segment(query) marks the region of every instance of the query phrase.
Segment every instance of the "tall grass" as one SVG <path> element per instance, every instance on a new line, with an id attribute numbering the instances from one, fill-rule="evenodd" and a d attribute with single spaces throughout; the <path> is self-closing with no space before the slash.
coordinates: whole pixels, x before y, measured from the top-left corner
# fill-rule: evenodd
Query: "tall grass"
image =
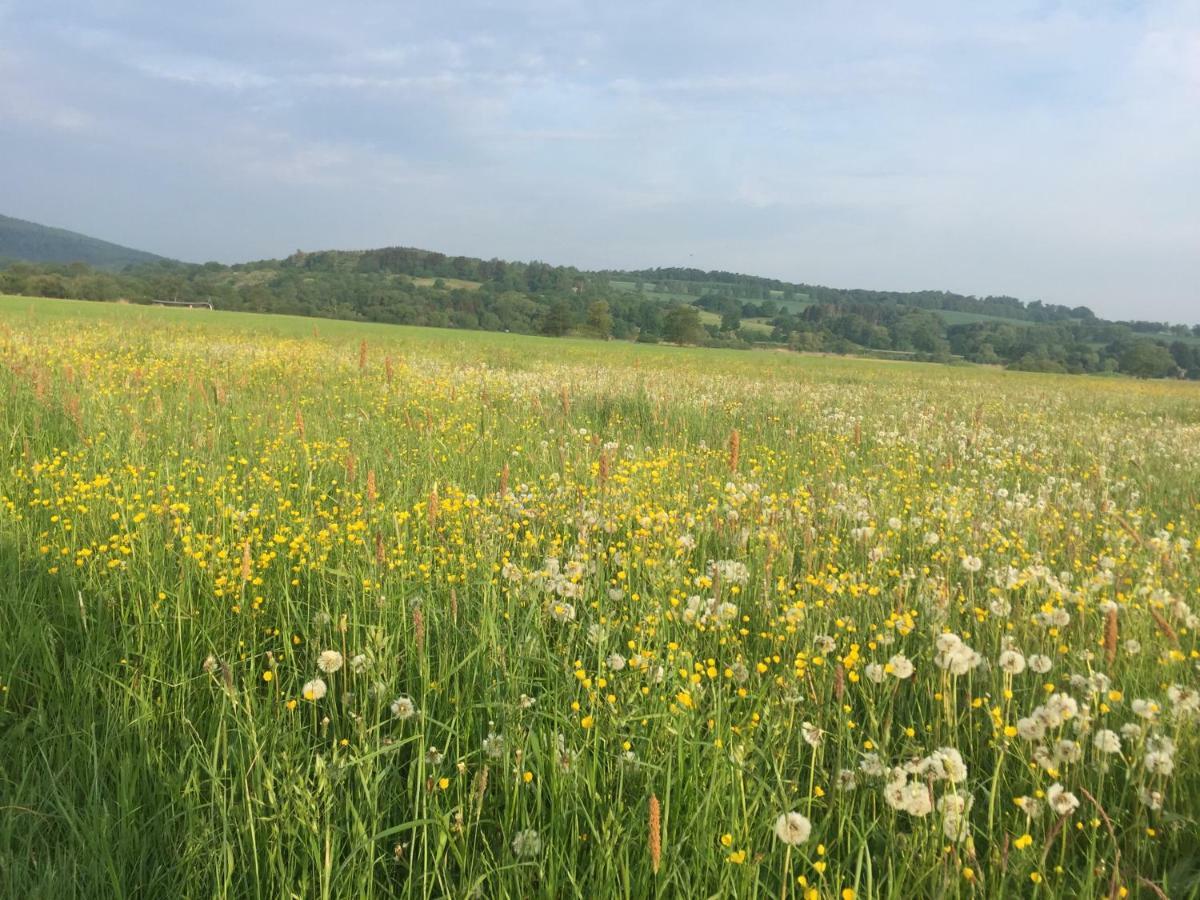
<path id="1" fill-rule="evenodd" d="M 1200 772 L 1196 725 L 1200 396 L 1194 386 L 527 338 L 188 311 L 0 298 L 0 726 L 0 892 L 7 896 L 662 896 L 1197 896 Z"/>

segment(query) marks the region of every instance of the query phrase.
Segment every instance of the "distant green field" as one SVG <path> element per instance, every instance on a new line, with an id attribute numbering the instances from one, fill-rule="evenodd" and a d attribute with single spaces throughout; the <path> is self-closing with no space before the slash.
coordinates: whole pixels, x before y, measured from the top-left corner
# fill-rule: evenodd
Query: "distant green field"
<path id="1" fill-rule="evenodd" d="M 768 336 L 773 330 L 773 326 L 770 324 L 770 320 L 765 318 L 747 318 L 741 320 L 741 325 L 744 330 L 761 333 Z"/>
<path id="2" fill-rule="evenodd" d="M 697 299 L 697 295 L 689 294 L 685 292 L 663 292 L 654 290 L 651 284 L 646 282 L 643 288 L 642 295 L 649 299 L 665 303 L 672 302 L 681 302 L 690 303 Z M 632 282 L 616 280 L 609 281 L 611 286 L 619 290 L 630 292 L 636 292 L 636 284 Z"/>
<path id="3" fill-rule="evenodd" d="M 1192 335 L 1178 335 L 1165 332 L 1160 332 L 1152 334 L 1139 336 L 1147 337 L 1167 343 L 1178 341 L 1191 345 L 1195 345 L 1200 344 L 1200 336 Z"/>
<path id="4" fill-rule="evenodd" d="M 684 292 L 666 292 L 654 290 L 651 282 L 643 282 L 643 295 L 650 299 L 666 302 L 678 301 L 691 303 L 703 294 L 723 294 L 727 286 L 719 283 L 701 284 L 702 294 L 695 294 Z M 771 291 L 771 300 L 781 309 L 798 312 L 814 303 L 807 294 L 798 294 L 793 299 L 785 300 L 782 291 Z M 636 292 L 636 282 L 615 279 L 608 283 L 619 291 Z M 762 302 L 757 300 L 747 300 L 739 297 L 739 302 Z"/>
<path id="5" fill-rule="evenodd" d="M 452 278 L 412 277 L 411 281 L 416 285 L 424 287 L 431 287 L 440 281 L 447 289 L 459 289 L 474 290 L 481 287 L 481 282 Z"/>
<path id="6" fill-rule="evenodd" d="M 1027 326 L 1033 324 L 1029 321 L 997 316 L 953 310 L 931 310 L 945 321 L 948 325 L 967 324 L 982 322 L 1002 322 L 1017 325 Z"/>

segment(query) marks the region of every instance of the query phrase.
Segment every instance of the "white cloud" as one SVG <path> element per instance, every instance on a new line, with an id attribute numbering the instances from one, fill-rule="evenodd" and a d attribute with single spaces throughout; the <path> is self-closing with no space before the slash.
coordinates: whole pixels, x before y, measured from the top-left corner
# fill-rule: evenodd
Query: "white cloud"
<path id="1" fill-rule="evenodd" d="M 364 5 L 354 14 L 304 0 L 165 9 L 135 2 L 101 11 L 80 2 L 69 17 L 29 4 L 17 19 L 10 0 L 0 0 L 0 128 L 56 152 L 53 163 L 34 152 L 10 168 L 52 187 L 65 168 L 86 173 L 100 145 L 130 165 L 89 188 L 129 243 L 139 227 L 165 251 L 191 258 L 190 242 L 203 241 L 204 254 L 233 259 L 350 241 L 363 245 L 400 240 L 459 252 L 547 257 L 583 265 L 656 265 L 682 261 L 847 286 L 936 287 L 1094 305 L 1105 311 L 1196 318 L 1200 189 L 1200 10 L 1193 0 L 1152 0 L 1140 4 L 1011 0 L 985 5 L 936 0 L 920 5 L 768 2 L 750 7 L 698 7 L 681 2 L 589 4 L 513 0 L 445 5 Z M 197 224 L 146 217 L 146 180 L 154 180 Z M 228 229 L 218 223 L 251 199 L 255 208 Z"/>

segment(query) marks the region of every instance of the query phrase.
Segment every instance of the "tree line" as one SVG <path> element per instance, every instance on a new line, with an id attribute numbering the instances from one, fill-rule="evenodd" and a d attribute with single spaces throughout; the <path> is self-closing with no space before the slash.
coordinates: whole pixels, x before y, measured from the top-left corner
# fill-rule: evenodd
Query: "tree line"
<path id="1" fill-rule="evenodd" d="M 1075 373 L 1117 372 L 1144 377 L 1200 377 L 1200 326 L 1104 321 L 1084 307 L 1070 308 L 1000 297 L 976 298 L 942 292 L 901 293 L 835 289 L 697 269 L 661 269 L 626 272 L 591 272 L 539 262 L 512 262 L 448 255 L 411 248 L 388 248 L 366 251 L 297 252 L 284 259 L 229 265 L 214 263 L 194 265 L 164 260 L 129 266 L 116 273 L 78 264 L 12 262 L 0 269 L 0 294 L 151 303 L 163 300 L 212 303 L 216 308 L 402 324 L 560 336 L 579 334 L 602 338 L 748 349 L 763 346 L 844 354 L 881 355 L 944 362 L 963 361 L 1036 371 Z"/>

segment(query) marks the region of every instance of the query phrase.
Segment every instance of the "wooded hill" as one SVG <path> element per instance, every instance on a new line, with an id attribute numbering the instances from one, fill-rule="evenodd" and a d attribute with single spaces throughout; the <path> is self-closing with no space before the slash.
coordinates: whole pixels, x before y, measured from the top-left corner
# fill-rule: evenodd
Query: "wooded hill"
<path id="1" fill-rule="evenodd" d="M 299 252 L 286 258 L 232 265 L 179 263 L 144 254 L 115 271 L 81 263 L 16 262 L 0 269 L 0 293 L 98 300 L 211 302 L 216 308 L 441 327 L 562 335 L 577 334 L 647 342 L 661 341 L 747 349 L 757 346 L 950 362 L 965 361 L 1038 371 L 1126 373 L 1143 377 L 1200 377 L 1200 327 L 1141 321 L 1115 322 L 1100 319 L 1088 307 L 1065 307 L 1007 297 L 975 297 L 941 291 L 901 292 L 838 289 L 726 272 L 676 268 L 628 271 L 589 271 L 537 262 L 513 262 L 447 255 L 419 249 L 394 247 L 374 250 Z"/>

